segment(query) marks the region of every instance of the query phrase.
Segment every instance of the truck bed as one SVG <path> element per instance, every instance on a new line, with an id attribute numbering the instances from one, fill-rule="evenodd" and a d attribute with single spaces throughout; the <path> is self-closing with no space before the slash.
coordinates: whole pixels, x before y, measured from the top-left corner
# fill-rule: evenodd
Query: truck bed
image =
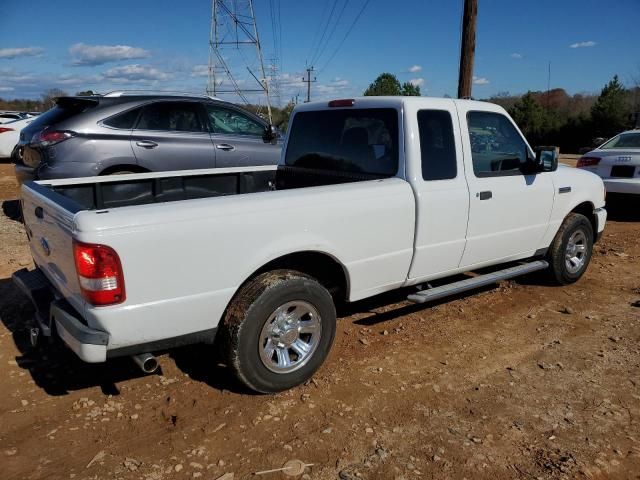
<path id="1" fill-rule="evenodd" d="M 62 197 L 57 202 L 73 213 L 82 210 L 98 210 L 128 206 L 178 201 L 183 200 L 233 195 L 347 183 L 385 178 L 386 176 L 372 174 L 287 166 L 250 169 L 226 169 L 222 171 L 192 171 L 185 174 L 181 172 L 165 172 L 161 175 L 155 174 L 126 175 L 95 178 L 91 181 L 84 179 L 71 179 L 64 181 L 30 183 L 30 187 L 37 191 L 51 190 Z"/>

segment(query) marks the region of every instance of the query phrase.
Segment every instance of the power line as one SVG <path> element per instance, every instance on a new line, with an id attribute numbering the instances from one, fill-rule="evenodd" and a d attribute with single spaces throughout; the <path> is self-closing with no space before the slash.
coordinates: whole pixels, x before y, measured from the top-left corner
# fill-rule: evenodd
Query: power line
<path id="1" fill-rule="evenodd" d="M 323 30 L 323 32 L 317 45 L 314 51 L 311 56 L 312 60 L 315 58 L 318 51 L 321 47 L 332 19 L 334 12 L 339 0 L 334 0 L 329 16 Z M 311 65 L 315 62 L 311 61 Z"/>
<path id="2" fill-rule="evenodd" d="M 319 22 L 312 41 L 310 48 L 308 56 L 307 54 L 307 59 L 311 59 L 311 54 L 314 50 L 315 45 L 319 35 L 322 28 L 322 24 L 324 23 L 324 19 L 329 3 L 327 2 L 322 2 L 324 3 L 324 7 L 320 16 L 320 22 Z"/>
<path id="3" fill-rule="evenodd" d="M 345 1 L 341 10 L 337 17 L 329 34 L 321 49 L 315 58 L 311 62 L 312 65 L 317 63 L 320 59 L 325 51 L 330 42 L 331 39 L 337 28 L 349 2 L 349 0 L 345 0 Z"/>
<path id="4" fill-rule="evenodd" d="M 365 0 L 365 1 L 361 9 L 353 21 L 343 38 L 327 61 L 318 73 L 319 75 L 324 71 L 334 58 L 337 54 L 355 26 L 367 7 L 371 0 Z"/>

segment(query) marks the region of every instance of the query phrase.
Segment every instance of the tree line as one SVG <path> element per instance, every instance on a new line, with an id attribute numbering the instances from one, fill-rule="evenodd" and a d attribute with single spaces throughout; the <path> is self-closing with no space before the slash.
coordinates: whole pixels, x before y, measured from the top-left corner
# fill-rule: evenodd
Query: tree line
<path id="1" fill-rule="evenodd" d="M 530 91 L 520 96 L 502 94 L 491 97 L 487 100 L 501 105 L 508 111 L 532 145 L 557 145 L 563 153 L 579 153 L 588 148 L 596 146 L 605 140 L 625 130 L 638 126 L 640 107 L 640 86 L 625 88 L 615 75 L 602 89 L 599 95 L 580 94 L 570 95 L 563 89 L 554 89 L 547 92 Z"/>

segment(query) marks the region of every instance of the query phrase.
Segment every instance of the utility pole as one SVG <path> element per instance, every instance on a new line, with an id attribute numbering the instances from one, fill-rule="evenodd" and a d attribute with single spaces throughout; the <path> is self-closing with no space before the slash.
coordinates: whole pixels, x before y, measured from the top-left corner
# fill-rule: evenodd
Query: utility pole
<path id="1" fill-rule="evenodd" d="M 311 73 L 315 71 L 313 66 L 306 69 L 307 74 L 306 78 L 303 77 L 302 81 L 306 83 L 307 83 L 307 97 L 305 103 L 307 103 L 311 101 L 311 83 L 316 82 L 316 77 L 311 78 Z"/>
<path id="2" fill-rule="evenodd" d="M 547 112 L 549 112 L 550 104 L 550 90 L 551 70 L 551 61 L 549 61 L 548 64 L 548 76 L 547 83 L 546 102 L 546 106 Z"/>
<path id="3" fill-rule="evenodd" d="M 464 0 L 464 7 L 462 25 L 462 32 L 459 73 L 458 94 L 458 98 L 470 98 L 472 91 L 473 67 L 475 51 L 476 35 L 477 5 L 477 0 Z"/>

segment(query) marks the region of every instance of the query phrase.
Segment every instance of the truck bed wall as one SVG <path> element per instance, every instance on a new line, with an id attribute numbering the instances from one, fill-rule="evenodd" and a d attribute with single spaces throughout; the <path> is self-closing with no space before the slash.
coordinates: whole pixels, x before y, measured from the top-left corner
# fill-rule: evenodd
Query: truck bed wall
<path id="1" fill-rule="evenodd" d="M 95 210 L 193 199 L 261 192 L 272 190 L 280 190 L 347 183 L 375 179 L 385 177 L 368 174 L 284 166 L 280 166 L 274 170 L 264 170 L 244 172 L 218 173 L 208 173 L 183 176 L 171 176 L 148 178 L 144 175 L 140 178 L 114 179 L 112 181 L 61 185 L 52 187 L 54 191 L 74 201 L 79 206 L 78 210 Z"/>

